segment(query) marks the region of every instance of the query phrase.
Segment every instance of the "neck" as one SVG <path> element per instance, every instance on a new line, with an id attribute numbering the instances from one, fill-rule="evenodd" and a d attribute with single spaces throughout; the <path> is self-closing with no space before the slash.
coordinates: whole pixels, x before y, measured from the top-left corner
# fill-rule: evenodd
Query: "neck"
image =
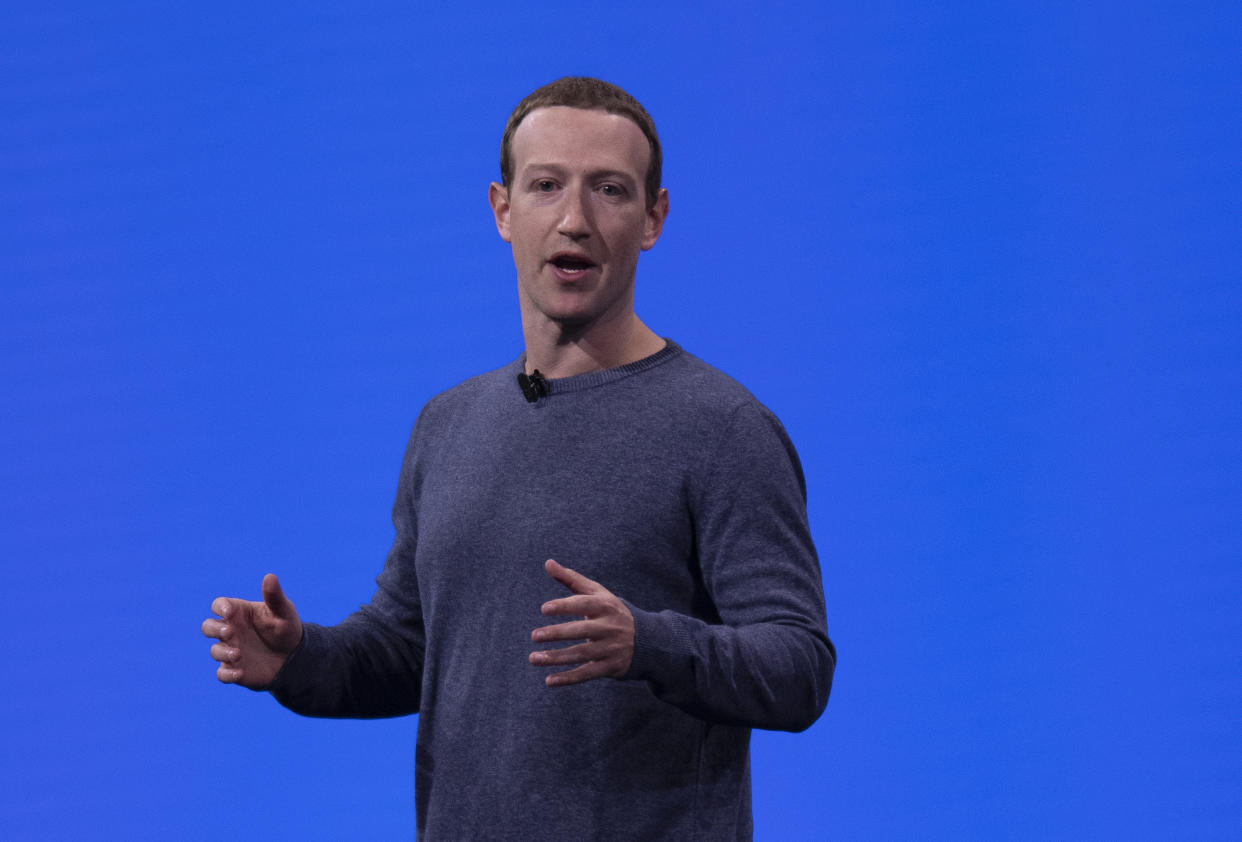
<path id="1" fill-rule="evenodd" d="M 547 378 L 559 378 L 614 368 L 645 358 L 663 349 L 667 342 L 643 324 L 631 310 L 626 316 L 603 324 L 598 323 L 579 328 L 542 319 L 522 320 L 526 351 L 525 369 L 528 374 L 537 369 Z"/>

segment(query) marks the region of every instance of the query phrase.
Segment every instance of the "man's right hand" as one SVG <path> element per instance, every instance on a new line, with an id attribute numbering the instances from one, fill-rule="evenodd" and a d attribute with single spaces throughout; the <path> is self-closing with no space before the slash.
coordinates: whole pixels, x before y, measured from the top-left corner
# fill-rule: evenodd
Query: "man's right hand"
<path id="1" fill-rule="evenodd" d="M 218 661 L 217 677 L 221 682 L 236 683 L 255 690 L 262 690 L 268 687 L 302 638 L 302 624 L 292 602 L 284 595 L 276 576 L 268 573 L 261 584 L 262 602 L 220 597 L 213 601 L 212 610 L 217 617 L 204 620 L 201 627 L 204 635 L 215 640 L 210 649 L 211 657 Z"/>

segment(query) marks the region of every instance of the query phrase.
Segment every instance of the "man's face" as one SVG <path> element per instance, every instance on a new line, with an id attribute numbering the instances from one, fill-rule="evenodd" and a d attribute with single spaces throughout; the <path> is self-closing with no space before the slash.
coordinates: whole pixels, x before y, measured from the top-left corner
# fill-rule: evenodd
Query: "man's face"
<path id="1" fill-rule="evenodd" d="M 599 111 L 556 106 L 534 110 L 520 123 L 512 139 L 513 179 L 508 189 L 492 183 L 489 195 L 500 236 L 513 247 L 524 324 L 549 321 L 563 327 L 584 327 L 632 313 L 634 280 L 639 251 L 651 248 L 658 239 L 667 210 L 667 194 L 662 190 L 649 211 L 643 187 L 651 149 L 641 129 L 626 117 Z"/>

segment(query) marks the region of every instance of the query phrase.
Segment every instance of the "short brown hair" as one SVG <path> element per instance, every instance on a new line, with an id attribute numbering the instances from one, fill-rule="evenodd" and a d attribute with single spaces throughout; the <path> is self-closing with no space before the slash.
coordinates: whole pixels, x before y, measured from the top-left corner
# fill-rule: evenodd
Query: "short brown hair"
<path id="1" fill-rule="evenodd" d="M 503 134 L 500 151 L 500 167 L 503 185 L 509 189 L 513 176 L 512 139 L 520 123 L 533 111 L 539 108 L 559 106 L 602 111 L 627 117 L 642 130 L 650 145 L 650 158 L 645 179 L 646 204 L 649 209 L 654 205 L 661 186 L 662 153 L 654 122 L 642 105 L 632 96 L 616 85 L 590 77 L 564 77 L 539 88 L 521 100 L 509 117 Z"/>

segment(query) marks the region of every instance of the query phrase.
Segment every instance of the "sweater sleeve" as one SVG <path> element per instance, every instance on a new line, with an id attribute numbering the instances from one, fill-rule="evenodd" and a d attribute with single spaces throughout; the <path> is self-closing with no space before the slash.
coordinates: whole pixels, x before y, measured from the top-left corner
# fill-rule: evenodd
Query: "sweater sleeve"
<path id="1" fill-rule="evenodd" d="M 805 730 L 822 714 L 829 694 L 837 656 L 827 634 L 821 575 L 806 516 L 805 484 L 798 457 L 781 424 L 766 408 L 754 401 L 736 409 L 690 491 L 698 560 L 705 588 L 715 610 L 716 617 L 696 617 L 652 606 L 630 606 L 635 621 L 635 648 L 628 678 L 645 680 L 659 698 L 699 718 L 716 723 L 792 731 Z"/>
<path id="2" fill-rule="evenodd" d="M 305 622 L 302 642 L 286 662 L 269 689 L 279 703 L 303 716 L 373 718 L 411 714 L 419 711 L 425 642 L 422 606 L 415 570 L 417 531 L 415 515 L 416 480 L 413 455 L 417 426 L 403 462 L 393 514 L 395 539 L 377 583 L 377 589 L 370 603 L 331 628 Z"/>

